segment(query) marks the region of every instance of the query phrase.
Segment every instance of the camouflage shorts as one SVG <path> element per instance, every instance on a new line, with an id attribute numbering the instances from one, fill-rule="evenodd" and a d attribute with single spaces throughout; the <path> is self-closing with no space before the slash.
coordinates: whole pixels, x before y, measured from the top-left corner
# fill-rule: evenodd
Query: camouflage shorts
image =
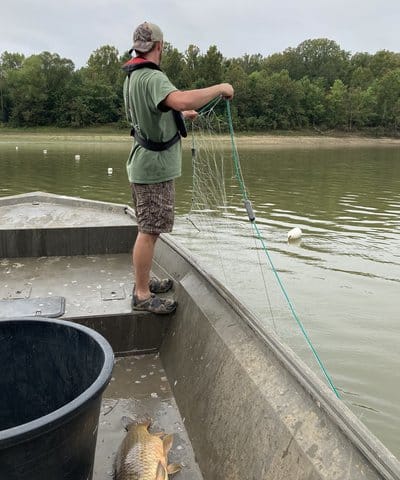
<path id="1" fill-rule="evenodd" d="M 139 232 L 153 234 L 167 233 L 172 231 L 174 220 L 174 205 L 175 195 L 174 180 L 153 184 L 131 184 L 133 201 Z"/>

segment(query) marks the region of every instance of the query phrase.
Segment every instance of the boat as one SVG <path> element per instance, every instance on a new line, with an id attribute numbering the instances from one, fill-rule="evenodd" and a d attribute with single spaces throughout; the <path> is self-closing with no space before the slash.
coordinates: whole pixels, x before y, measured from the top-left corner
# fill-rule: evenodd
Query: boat
<path id="1" fill-rule="evenodd" d="M 174 281 L 173 293 L 179 304 L 173 315 L 158 316 L 145 312 L 133 312 L 130 305 L 134 279 L 131 264 L 131 251 L 137 232 L 133 210 L 130 206 L 38 192 L 0 198 L 0 318 L 43 317 L 74 322 L 95 330 L 108 340 L 115 354 L 115 364 L 111 380 L 103 395 L 98 427 L 93 480 L 111 478 L 115 453 L 125 433 L 121 423 L 121 417 L 151 416 L 154 430 L 174 434 L 174 443 L 169 460 L 183 463 L 183 468 L 175 479 L 250 480 L 382 479 L 391 480 L 400 479 L 400 463 L 331 390 L 272 332 L 265 329 L 260 320 L 186 250 L 169 235 L 161 235 L 157 245 L 152 274 L 160 278 L 171 277 Z"/>

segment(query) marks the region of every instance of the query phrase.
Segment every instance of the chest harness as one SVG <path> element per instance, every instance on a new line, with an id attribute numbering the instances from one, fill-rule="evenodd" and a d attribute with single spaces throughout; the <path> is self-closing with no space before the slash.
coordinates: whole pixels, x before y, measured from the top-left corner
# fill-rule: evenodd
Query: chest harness
<path id="1" fill-rule="evenodd" d="M 187 132 L 182 113 L 172 109 L 172 113 L 178 130 L 172 138 L 165 142 L 156 142 L 144 137 L 140 135 L 140 129 L 138 124 L 135 120 L 135 114 L 130 95 L 130 77 L 133 71 L 143 68 L 148 68 L 161 71 L 159 66 L 152 62 L 136 57 L 126 63 L 123 67 L 124 71 L 126 72 L 128 77 L 127 88 L 127 104 L 128 108 L 127 117 L 132 127 L 131 131 L 131 135 L 139 145 L 148 150 L 155 151 L 163 151 L 168 149 L 180 140 L 181 137 L 187 137 Z"/>

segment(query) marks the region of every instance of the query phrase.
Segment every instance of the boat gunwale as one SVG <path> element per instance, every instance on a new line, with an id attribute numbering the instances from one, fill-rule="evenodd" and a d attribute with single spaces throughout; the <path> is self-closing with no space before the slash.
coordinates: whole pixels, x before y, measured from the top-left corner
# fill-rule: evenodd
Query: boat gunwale
<path id="1" fill-rule="evenodd" d="M 255 335 L 276 357 L 300 384 L 311 397 L 319 408 L 323 409 L 350 441 L 386 480 L 398 480 L 400 476 L 400 462 L 380 440 L 358 419 L 342 400 L 337 398 L 333 392 L 296 354 L 288 345 L 284 344 L 274 332 L 262 324 L 261 319 L 238 299 L 223 284 L 204 268 L 188 250 L 177 242 L 168 234 L 162 234 L 161 238 L 174 252 L 180 256 L 204 278 L 218 294 L 234 311 L 238 316 L 252 331 Z"/>
<path id="2" fill-rule="evenodd" d="M 48 203 L 53 203 L 63 205 L 67 205 L 76 204 L 82 207 L 87 206 L 91 208 L 95 207 L 113 212 L 115 210 L 126 209 L 127 205 L 118 203 L 108 202 L 85 198 L 54 194 L 40 191 L 36 191 L 14 195 L 0 197 L 0 206 L 14 205 L 16 201 L 20 204 L 29 203 L 36 201 L 40 201 Z"/>

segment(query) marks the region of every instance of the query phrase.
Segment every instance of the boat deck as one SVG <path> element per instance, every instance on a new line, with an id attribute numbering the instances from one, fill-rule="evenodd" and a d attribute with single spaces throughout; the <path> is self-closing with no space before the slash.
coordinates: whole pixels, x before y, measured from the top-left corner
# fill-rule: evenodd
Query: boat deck
<path id="1" fill-rule="evenodd" d="M 84 317 L 90 315 L 103 315 L 124 314 L 130 313 L 130 305 L 133 282 L 132 268 L 129 254 L 63 256 L 18 258 L 4 259 L 0 260 L 0 299 L 19 299 L 42 298 L 60 296 L 66 298 L 64 319 L 72 317 Z"/>
<path id="2" fill-rule="evenodd" d="M 94 329 L 103 335 L 110 343 L 116 355 L 126 355 L 153 352 L 158 351 L 168 326 L 169 319 L 146 312 L 132 312 L 131 307 L 132 291 L 134 282 L 130 253 L 40 257 L 4 258 L 0 260 L 0 318 L 12 318 L 30 316 L 41 316 L 59 318 L 80 323 Z"/>
<path id="3" fill-rule="evenodd" d="M 73 209 L 70 201 L 61 196 L 56 196 L 56 201 L 45 194 L 37 195 L 34 193 L 31 194 L 21 195 L 21 203 L 15 205 L 15 200 L 11 199 L 3 198 L 0 207 L 0 229 L 58 228 L 71 227 L 77 228 L 89 225 L 93 227 L 100 226 L 119 226 L 126 225 L 129 220 L 120 206 L 104 206 L 103 202 L 81 200 L 77 199 Z"/>
<path id="4" fill-rule="evenodd" d="M 203 478 L 195 459 L 194 453 L 185 428 L 185 419 L 181 417 L 171 390 L 168 380 L 158 353 L 117 358 L 110 383 L 103 395 L 103 401 L 99 421 L 99 426 L 93 480 L 108 480 L 112 478 L 113 464 L 116 452 L 122 440 L 126 433 L 121 423 L 121 417 L 127 416 L 135 420 L 151 418 L 152 422 L 150 432 L 164 432 L 168 434 L 172 433 L 174 438 L 173 446 L 169 454 L 169 463 L 179 463 L 183 465 L 182 471 L 173 476 L 177 480 L 199 480 Z"/>

